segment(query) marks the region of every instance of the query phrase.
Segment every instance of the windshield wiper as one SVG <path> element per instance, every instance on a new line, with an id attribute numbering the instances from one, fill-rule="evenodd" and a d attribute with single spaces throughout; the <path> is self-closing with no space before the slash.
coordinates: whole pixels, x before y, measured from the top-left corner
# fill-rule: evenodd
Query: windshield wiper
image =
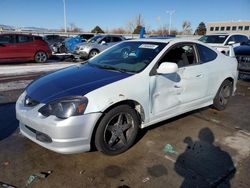
<path id="1" fill-rule="evenodd" d="M 101 66 L 97 66 L 100 68 L 110 70 L 115 70 L 123 73 L 127 73 L 127 70 L 125 69 L 115 67 L 107 65 L 103 65 Z"/>

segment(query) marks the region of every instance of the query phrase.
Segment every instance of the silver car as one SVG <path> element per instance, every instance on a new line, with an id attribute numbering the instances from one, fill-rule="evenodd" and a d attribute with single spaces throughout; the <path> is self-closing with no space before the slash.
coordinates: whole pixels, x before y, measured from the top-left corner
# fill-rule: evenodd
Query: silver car
<path id="1" fill-rule="evenodd" d="M 122 41 L 126 39 L 122 36 L 116 35 L 97 35 L 89 40 L 87 43 L 84 43 L 76 48 L 75 53 L 76 54 L 78 54 L 81 58 L 88 59 L 93 57 L 102 51 L 112 46 L 117 43 Z"/>

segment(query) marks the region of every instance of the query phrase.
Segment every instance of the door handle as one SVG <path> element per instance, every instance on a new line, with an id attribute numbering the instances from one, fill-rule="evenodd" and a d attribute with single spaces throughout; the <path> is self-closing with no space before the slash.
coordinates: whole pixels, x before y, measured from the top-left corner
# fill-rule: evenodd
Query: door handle
<path id="1" fill-rule="evenodd" d="M 203 74 L 199 74 L 195 76 L 198 78 L 202 78 L 203 76 Z"/>
<path id="2" fill-rule="evenodd" d="M 174 85 L 174 88 L 182 88 L 180 86 L 176 85 Z"/>

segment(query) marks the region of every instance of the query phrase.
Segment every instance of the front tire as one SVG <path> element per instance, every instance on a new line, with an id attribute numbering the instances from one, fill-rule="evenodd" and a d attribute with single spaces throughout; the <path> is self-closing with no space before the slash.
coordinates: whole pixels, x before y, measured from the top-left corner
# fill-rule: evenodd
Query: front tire
<path id="1" fill-rule="evenodd" d="M 42 51 L 38 51 L 35 55 L 35 59 L 34 57 L 35 61 L 35 62 L 40 63 L 45 63 L 47 60 L 47 54 L 46 53 Z"/>
<path id="2" fill-rule="evenodd" d="M 213 107 L 218 110 L 220 110 L 220 111 L 225 109 L 227 105 L 232 94 L 233 88 L 232 82 L 228 80 L 225 80 L 221 85 L 219 89 L 220 90 L 218 90 L 213 102 Z"/>
<path id="3" fill-rule="evenodd" d="M 96 131 L 95 138 L 95 144 L 97 149 L 105 154 L 110 155 L 116 155 L 124 152 L 130 148 L 134 142 L 138 133 L 139 123 L 138 117 L 136 111 L 129 106 L 127 105 L 122 105 L 114 108 L 107 112 L 103 118 L 101 120 Z"/>
<path id="4" fill-rule="evenodd" d="M 95 56 L 100 52 L 96 50 L 91 50 L 88 57 L 89 59 Z"/>

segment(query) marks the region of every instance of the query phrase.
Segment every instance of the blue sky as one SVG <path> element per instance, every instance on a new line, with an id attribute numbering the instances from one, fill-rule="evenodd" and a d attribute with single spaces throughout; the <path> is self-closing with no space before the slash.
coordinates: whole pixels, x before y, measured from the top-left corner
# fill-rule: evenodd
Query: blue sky
<path id="1" fill-rule="evenodd" d="M 211 21 L 250 20 L 250 0 L 122 0 L 66 0 L 67 23 L 73 23 L 85 31 L 89 31 L 98 25 L 104 30 L 126 26 L 129 20 L 140 14 L 141 14 L 144 19 L 145 25 L 150 27 L 152 30 L 169 24 L 169 15 L 165 12 L 168 10 L 176 10 L 172 17 L 172 27 L 173 27 L 181 31 L 183 20 L 189 20 L 193 29 L 195 29 L 201 21 L 206 23 Z M 22 27 L 39 27 L 53 29 L 59 29 L 64 27 L 63 10 L 63 0 L 0 0 L 0 24 Z M 156 19 L 160 16 L 160 21 Z"/>

